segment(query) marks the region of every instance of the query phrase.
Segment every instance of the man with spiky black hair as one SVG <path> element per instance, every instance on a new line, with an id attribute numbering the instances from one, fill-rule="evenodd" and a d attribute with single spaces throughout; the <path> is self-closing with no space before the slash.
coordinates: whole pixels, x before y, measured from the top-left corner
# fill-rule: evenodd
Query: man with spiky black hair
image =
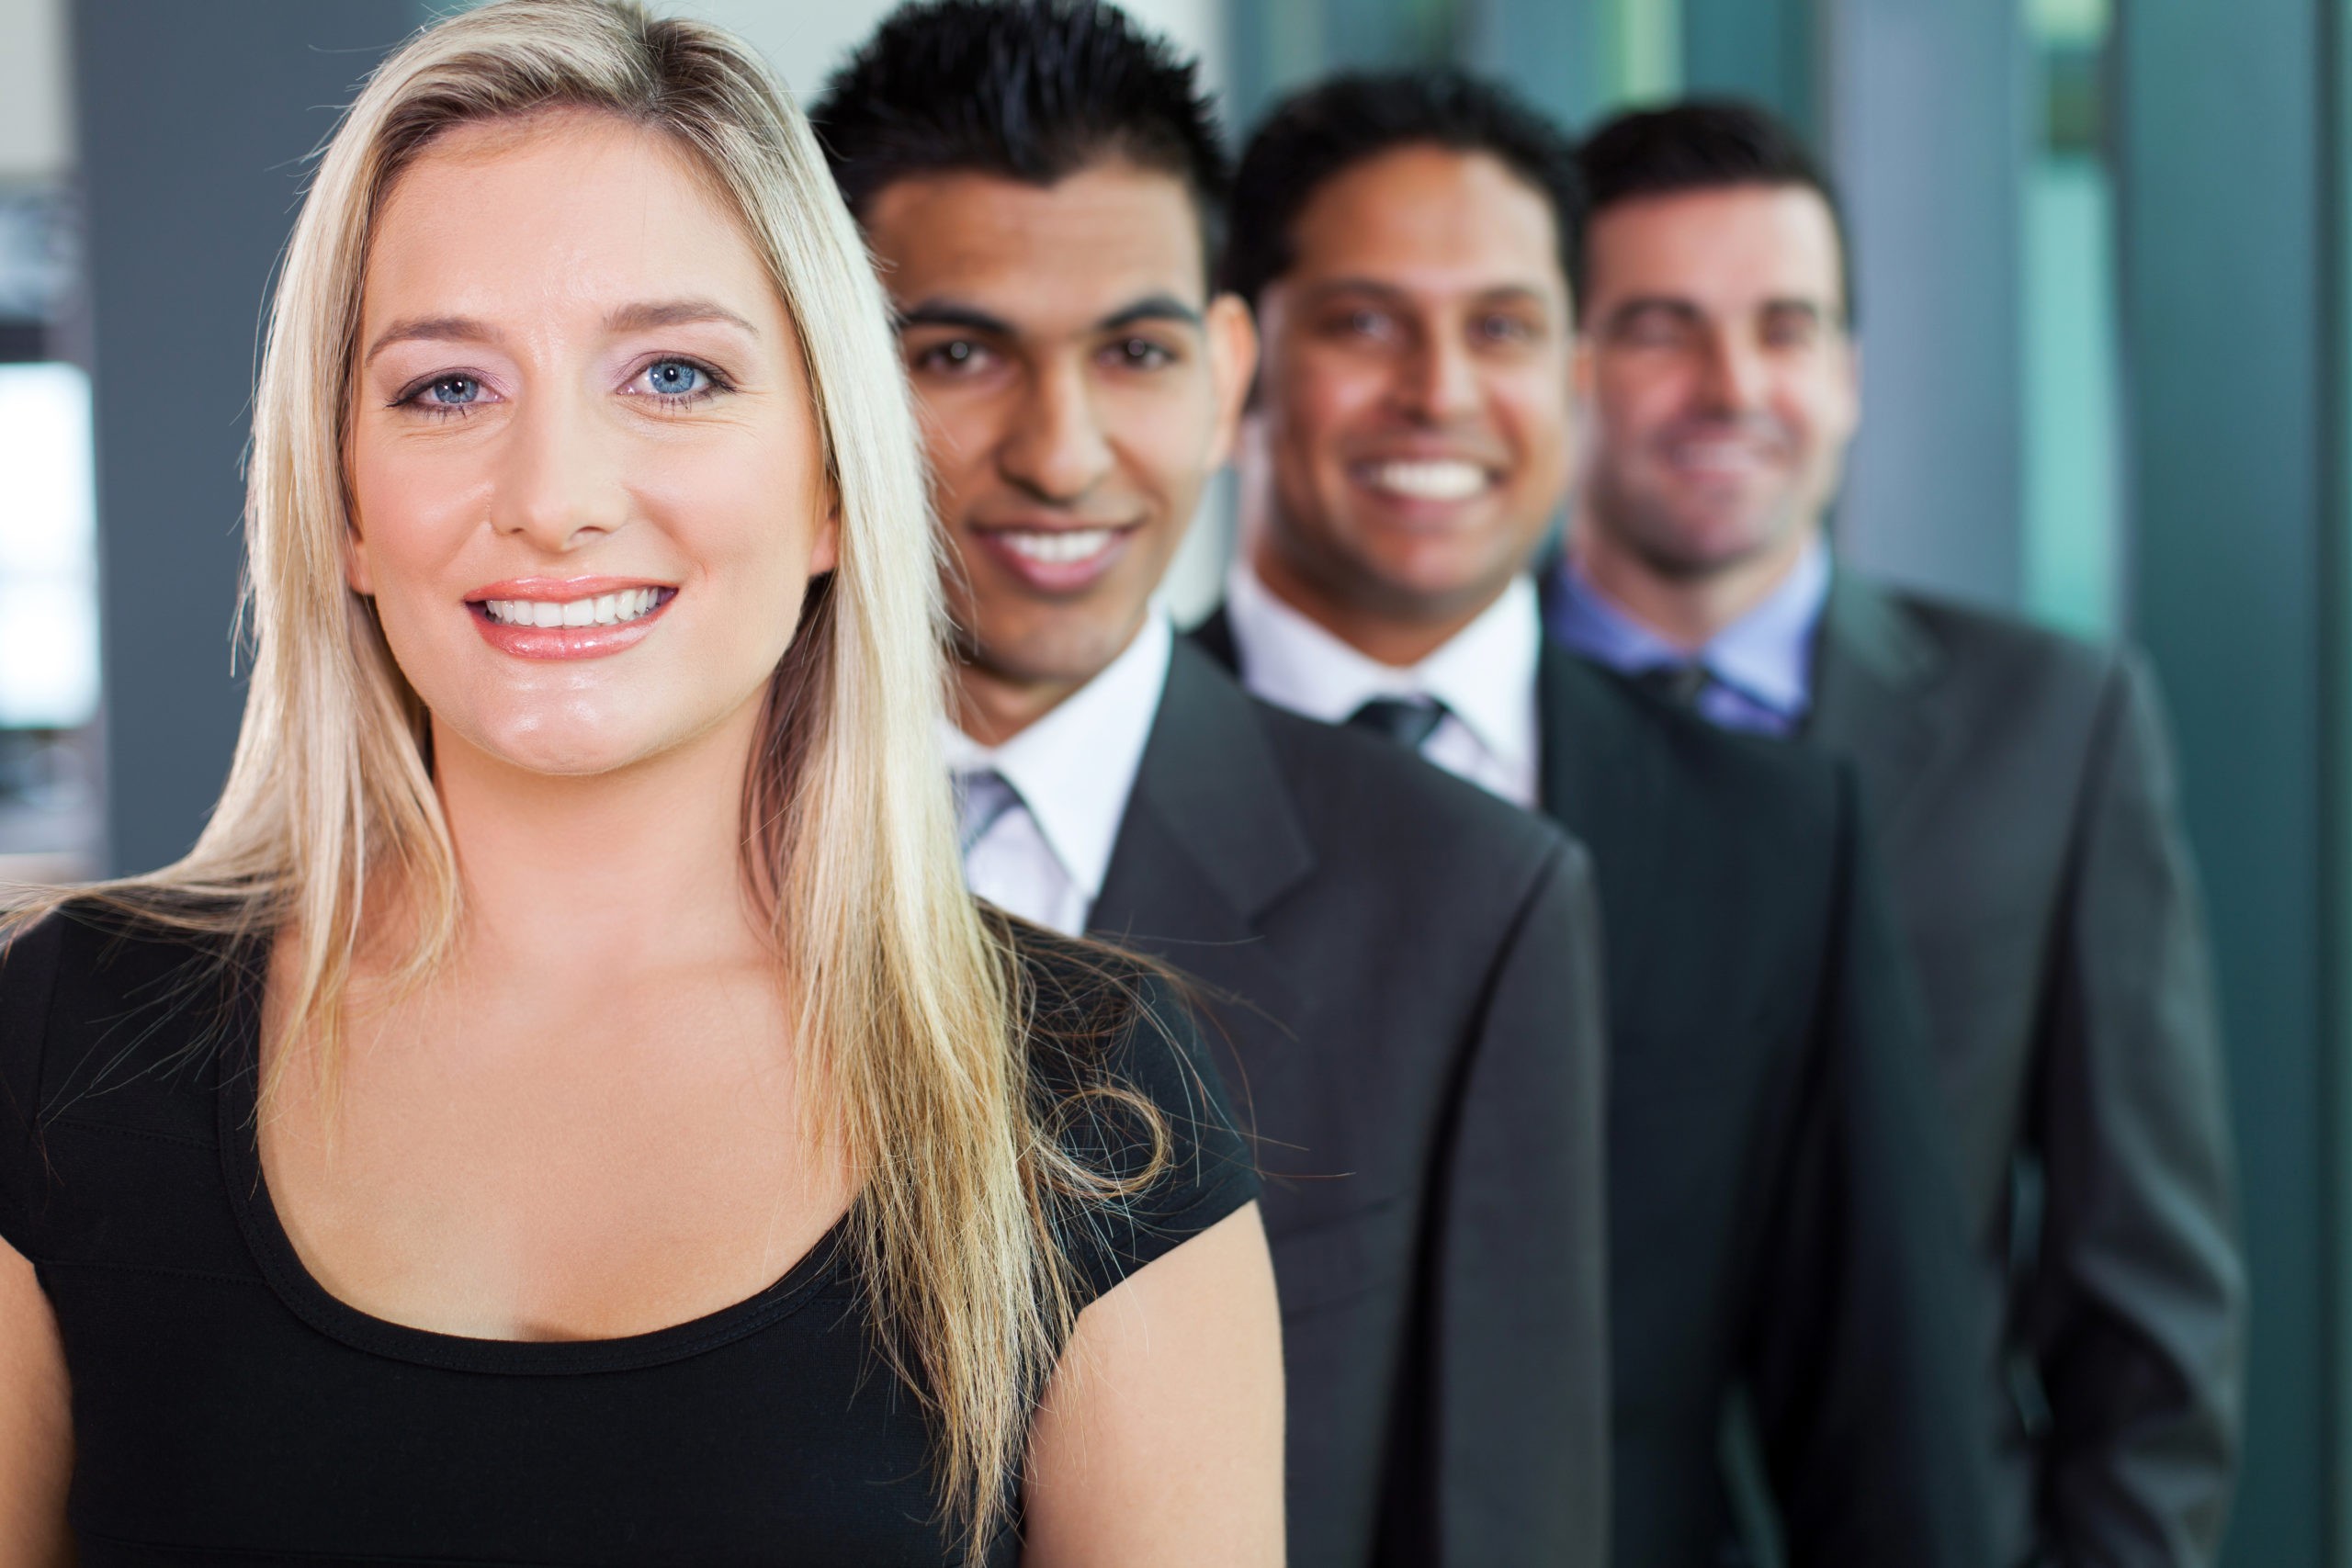
<path id="1" fill-rule="evenodd" d="M 1288 1561 L 1310 1568 L 1395 1563 L 1597 1568 L 1607 1557 L 1607 1403 L 1598 932 L 1585 852 L 1555 829 L 1412 759 L 1382 737 L 1311 723 L 1253 701 L 1172 628 L 1154 592 L 1209 478 L 1225 457 L 1254 367 L 1256 340 L 1247 309 L 1211 288 L 1227 169 L 1191 64 L 1102 5 L 950 1 L 896 12 L 830 84 L 812 118 L 883 272 L 925 427 L 958 643 L 959 725 L 946 743 L 963 791 L 968 883 L 1017 916 L 1148 950 L 1206 982 L 1224 1073 L 1256 1138 L 1286 1337 Z M 1113 1434 L 1112 1467 L 1153 1464 L 1142 1435 Z M 1374 704 L 1365 723 L 1412 724 L 1414 711 Z"/>
<path id="2" fill-rule="evenodd" d="M 1554 128 L 1497 87 L 1459 73 L 1340 77 L 1289 98 L 1257 130 L 1237 172 L 1224 281 L 1253 304 L 1265 348 L 1240 468 L 1247 547 L 1221 612 L 1200 632 L 1258 695 L 1308 716 L 1338 720 L 1371 699 L 1418 704 L 1428 717 L 1408 741 L 1426 758 L 1562 825 L 1590 847 L 1607 926 L 1614 1555 L 1623 1568 L 1707 1568 L 1739 1558 L 1732 1536 L 1763 1546 L 1777 1529 L 1793 1568 L 1985 1568 L 1992 1323 L 1969 1259 L 1948 1139 L 1931 1095 L 1928 1054 L 1848 768 L 1778 742 L 1719 732 L 1683 708 L 1681 693 L 1644 691 L 1544 640 L 1529 566 L 1566 495 L 1573 462 L 1571 259 L 1582 197 L 1571 148 Z"/>

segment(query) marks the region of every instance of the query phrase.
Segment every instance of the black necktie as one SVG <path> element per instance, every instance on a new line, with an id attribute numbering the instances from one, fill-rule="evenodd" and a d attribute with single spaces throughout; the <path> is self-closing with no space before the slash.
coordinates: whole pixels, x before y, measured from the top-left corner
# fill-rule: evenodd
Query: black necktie
<path id="1" fill-rule="evenodd" d="M 1444 707 L 1433 699 L 1381 697 L 1368 700 L 1350 716 L 1347 725 L 1378 733 L 1410 750 L 1418 751 L 1446 716 Z"/>
<path id="2" fill-rule="evenodd" d="M 1631 677 L 1634 683 L 1649 693 L 1680 707 L 1695 710 L 1702 695 L 1713 682 L 1712 675 L 1702 663 L 1692 661 L 1680 663 L 1661 663 L 1635 672 Z"/>

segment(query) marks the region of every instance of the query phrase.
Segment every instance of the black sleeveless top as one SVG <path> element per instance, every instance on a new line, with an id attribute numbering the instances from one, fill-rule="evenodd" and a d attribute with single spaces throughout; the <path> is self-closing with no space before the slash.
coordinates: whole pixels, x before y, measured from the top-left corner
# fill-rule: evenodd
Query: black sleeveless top
<path id="1" fill-rule="evenodd" d="M 296 1258 L 263 1182 L 254 1143 L 256 986 L 219 950 L 107 918 L 67 915 L 33 927 L 0 955 L 0 1237 L 32 1261 L 62 1331 L 77 1445 L 68 1508 L 85 1568 L 303 1562 L 526 1564 L 944 1564 L 963 1560 L 940 1525 L 928 1431 L 917 1403 L 878 1354 L 839 1226 L 767 1291 L 698 1320 L 627 1339 L 517 1343 L 449 1337 L 375 1319 L 330 1297 Z M 1157 1103 L 1173 1145 L 1164 1173 L 1123 1206 L 1072 1211 L 1064 1241 L 1087 1300 L 1251 1200 L 1257 1180 L 1185 1015 L 1148 976 L 1127 976 L 1167 1030 L 1136 1021 L 1033 1065 L 1033 1093 L 1089 1109 L 1069 1119 L 1075 1150 L 1116 1174 L 1141 1171 L 1143 1123 L 1073 1096 L 1109 1079 Z M 1076 1014 L 1100 995 L 1102 958 L 1027 939 L 1023 960 L 1039 1010 Z M 980 1561 L 1009 1564 L 1019 1559 L 1018 1508 Z"/>

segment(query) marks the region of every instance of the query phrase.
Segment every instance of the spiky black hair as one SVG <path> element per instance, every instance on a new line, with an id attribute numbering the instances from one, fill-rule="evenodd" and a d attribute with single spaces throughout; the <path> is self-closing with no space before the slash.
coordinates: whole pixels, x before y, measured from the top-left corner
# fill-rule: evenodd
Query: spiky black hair
<path id="1" fill-rule="evenodd" d="M 1213 276 L 1219 255 L 1229 171 L 1208 98 L 1196 83 L 1196 63 L 1100 0 L 935 0 L 902 6 L 831 77 L 810 116 L 851 211 L 864 221 L 876 195 L 897 180 L 929 174 L 974 171 L 1046 186 L 1106 158 L 1120 158 L 1183 181 L 1201 217 L 1204 260 Z"/>

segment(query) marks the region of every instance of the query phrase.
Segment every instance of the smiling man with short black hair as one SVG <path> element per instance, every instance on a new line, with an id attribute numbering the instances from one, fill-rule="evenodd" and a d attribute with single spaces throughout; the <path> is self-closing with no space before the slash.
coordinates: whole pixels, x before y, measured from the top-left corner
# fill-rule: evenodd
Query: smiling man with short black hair
<path id="1" fill-rule="evenodd" d="M 1457 73 L 1338 78 L 1284 101 L 1252 137 L 1236 180 L 1226 282 L 1254 304 L 1264 343 L 1258 397 L 1244 432 L 1241 494 L 1249 545 L 1223 613 L 1200 631 L 1258 694 L 1314 717 L 1340 721 L 1374 703 L 1419 707 L 1426 723 L 1398 737 L 1430 761 L 1562 823 L 1591 850 L 1608 931 L 1614 1560 L 1625 1568 L 1715 1568 L 1733 1530 L 1718 1440 L 1743 1386 L 1791 1564 L 1985 1567 L 1985 1377 L 1992 1331 L 1971 1284 L 1950 1152 L 1928 1092 L 1927 1056 L 1868 851 L 1850 773 L 1790 747 L 1725 734 L 1544 642 L 1528 566 L 1566 495 L 1572 468 L 1570 254 L 1580 189 L 1565 140 L 1498 88 Z"/>
<path id="2" fill-rule="evenodd" d="M 1600 984 L 1587 855 L 1565 836 L 1364 735 L 1311 723 L 1252 700 L 1173 628 L 1151 595 L 1231 437 L 1254 363 L 1255 334 L 1241 301 L 1210 288 L 1226 168 L 1190 67 L 1105 6 L 951 0 L 897 12 L 831 84 L 813 116 L 888 286 L 925 428 L 959 645 L 960 727 L 948 750 L 964 784 L 967 878 L 976 891 L 1027 919 L 1146 949 L 1208 983 L 1222 1066 L 1265 1168 L 1264 1207 L 1285 1321 L 1290 1562 L 1361 1568 L 1377 1562 L 1596 1568 L 1605 1560 L 1607 1459 Z"/>

